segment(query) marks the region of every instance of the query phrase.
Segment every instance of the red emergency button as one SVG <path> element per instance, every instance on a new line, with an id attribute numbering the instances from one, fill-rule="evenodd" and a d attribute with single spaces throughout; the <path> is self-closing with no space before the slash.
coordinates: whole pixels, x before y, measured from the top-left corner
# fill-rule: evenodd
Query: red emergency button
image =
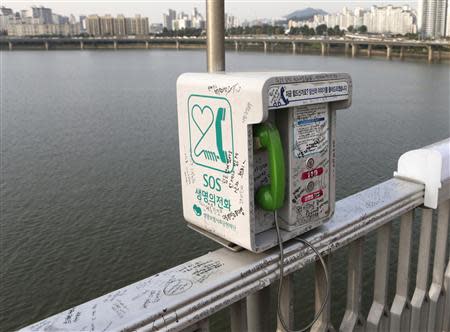
<path id="1" fill-rule="evenodd" d="M 321 188 L 320 190 L 307 194 L 301 197 L 301 202 L 304 203 L 308 202 L 315 199 L 319 198 L 323 196 L 323 192 Z"/>
<path id="2" fill-rule="evenodd" d="M 308 171 L 302 173 L 301 178 L 303 180 L 309 179 L 318 176 L 320 176 L 324 171 L 323 167 L 321 167 Z"/>

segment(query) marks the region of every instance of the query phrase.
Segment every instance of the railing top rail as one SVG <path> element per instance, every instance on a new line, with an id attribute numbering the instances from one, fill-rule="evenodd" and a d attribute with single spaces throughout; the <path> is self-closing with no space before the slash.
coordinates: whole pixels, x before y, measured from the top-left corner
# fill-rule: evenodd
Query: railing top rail
<path id="1" fill-rule="evenodd" d="M 278 248 L 273 248 L 263 253 L 255 254 L 247 251 L 235 252 L 222 248 L 93 300 L 74 307 L 22 329 L 22 331 L 86 330 L 133 331 L 162 329 L 166 331 L 179 330 L 194 324 L 208 317 L 219 310 L 268 286 L 279 277 L 279 255 Z M 330 221 L 303 236 L 322 253 L 327 254 L 339 249 L 409 211 L 423 204 L 425 185 L 416 182 L 394 178 L 336 202 L 336 212 Z M 290 273 L 301 268 L 315 259 L 314 254 L 299 242 L 292 240 L 285 243 L 285 274 Z M 450 172 L 443 170 L 449 168 L 450 138 L 423 148 L 440 151 L 443 163 L 442 187 L 439 194 L 444 199 L 450 199 Z M 274 230 L 267 230 L 264 235 L 273 236 Z"/>
<path id="2" fill-rule="evenodd" d="M 220 249 L 98 298 L 55 315 L 23 329 L 25 331 L 79 330 L 90 329 L 93 323 L 96 330 L 128 330 L 151 329 L 177 330 L 190 325 L 207 317 L 221 309 L 269 285 L 278 278 L 278 249 L 274 248 L 259 255 L 244 251 L 236 253 L 224 249 Z M 319 228 L 304 236 L 323 253 L 332 252 L 423 203 L 424 185 L 397 179 L 392 179 L 337 202 L 335 215 L 330 221 Z M 285 270 L 288 274 L 315 260 L 312 252 L 296 241 L 289 241 L 285 247 Z M 267 236 L 272 236 L 268 230 Z"/>
<path id="3" fill-rule="evenodd" d="M 442 160 L 441 181 L 445 183 L 446 182 L 450 181 L 450 138 L 448 138 L 430 145 L 423 148 L 425 149 L 438 151 L 441 154 Z"/>

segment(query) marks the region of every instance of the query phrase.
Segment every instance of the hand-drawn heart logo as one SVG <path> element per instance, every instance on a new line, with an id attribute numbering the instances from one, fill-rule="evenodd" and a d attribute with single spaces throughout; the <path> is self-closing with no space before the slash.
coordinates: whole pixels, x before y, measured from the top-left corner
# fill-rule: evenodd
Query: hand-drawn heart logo
<path id="1" fill-rule="evenodd" d="M 194 153 L 197 157 L 203 153 L 204 149 L 200 148 L 199 147 L 206 136 L 206 135 L 213 124 L 214 120 L 214 114 L 212 110 L 209 106 L 205 106 L 202 108 L 197 104 L 193 106 L 191 111 L 192 117 L 194 123 L 198 129 L 200 131 L 201 135 L 196 144 L 195 143 Z"/>

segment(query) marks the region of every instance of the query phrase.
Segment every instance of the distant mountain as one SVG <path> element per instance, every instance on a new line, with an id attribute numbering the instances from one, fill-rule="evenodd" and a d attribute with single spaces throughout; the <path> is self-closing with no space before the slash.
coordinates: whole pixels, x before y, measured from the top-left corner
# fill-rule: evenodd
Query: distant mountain
<path id="1" fill-rule="evenodd" d="M 295 11 L 290 14 L 289 14 L 284 17 L 288 20 L 307 20 L 311 18 L 315 15 L 324 15 L 328 14 L 327 12 L 321 9 L 317 9 L 311 8 L 310 7 L 305 9 Z"/>

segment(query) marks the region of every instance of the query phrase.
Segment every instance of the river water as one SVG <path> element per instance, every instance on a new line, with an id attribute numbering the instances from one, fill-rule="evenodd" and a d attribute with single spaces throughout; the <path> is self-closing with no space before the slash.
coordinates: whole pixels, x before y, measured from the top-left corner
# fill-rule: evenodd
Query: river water
<path id="1" fill-rule="evenodd" d="M 165 50 L 124 50 L 120 51 L 17 51 L 1 53 L 1 152 L 2 162 L 1 185 L 1 230 L 0 331 L 8 331 L 26 325 L 215 249 L 218 245 L 186 228 L 182 215 L 178 149 L 175 81 L 182 72 L 205 70 L 205 52 L 200 50 L 185 51 Z M 379 59 L 231 52 L 227 54 L 227 70 L 304 70 L 349 72 L 353 79 L 353 106 L 348 110 L 339 111 L 337 117 L 337 198 L 342 198 L 390 178 L 396 167 L 396 161 L 403 152 L 426 145 L 450 136 L 449 99 L 449 65 Z M 332 266 L 334 320 L 338 322 L 342 317 L 345 300 L 346 257 L 344 252 L 336 255 Z M 312 269 L 296 276 L 297 305 L 302 309 L 313 302 Z M 367 240 L 365 278 L 369 289 L 373 278 L 373 237 Z M 218 315 L 213 324 L 213 330 L 227 330 L 225 315 Z M 371 299 L 371 292 L 365 291 L 363 301 L 366 311 Z"/>

